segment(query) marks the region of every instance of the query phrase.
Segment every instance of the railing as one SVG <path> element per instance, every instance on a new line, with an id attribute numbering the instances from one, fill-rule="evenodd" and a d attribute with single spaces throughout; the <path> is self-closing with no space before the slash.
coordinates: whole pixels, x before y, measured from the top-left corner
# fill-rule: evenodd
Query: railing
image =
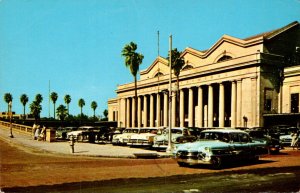
<path id="1" fill-rule="evenodd" d="M 32 133 L 32 129 L 34 129 L 30 126 L 23 125 L 12 123 L 12 128 L 13 130 L 27 135 L 31 135 Z M 0 125 L 4 126 L 5 127 L 10 128 L 10 122 L 0 121 Z"/>

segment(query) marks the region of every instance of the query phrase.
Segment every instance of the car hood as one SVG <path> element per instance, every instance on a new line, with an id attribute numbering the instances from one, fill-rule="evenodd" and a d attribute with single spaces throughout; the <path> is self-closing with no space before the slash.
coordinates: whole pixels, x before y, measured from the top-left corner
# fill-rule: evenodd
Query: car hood
<path id="1" fill-rule="evenodd" d="M 217 149 L 221 149 L 229 146 L 230 144 L 228 143 L 216 140 L 210 140 L 206 141 L 198 141 L 189 143 L 181 144 L 180 144 L 176 146 L 176 151 L 183 150 L 192 152 L 195 151 L 200 151 L 206 148 Z"/>
<path id="2" fill-rule="evenodd" d="M 77 135 L 82 133 L 84 131 L 71 131 L 73 132 L 68 132 L 67 135 Z"/>
<path id="3" fill-rule="evenodd" d="M 140 134 L 136 134 L 131 136 L 131 139 L 147 139 L 147 137 L 156 136 L 156 134 L 148 133 L 142 133 Z"/>
<path id="4" fill-rule="evenodd" d="M 127 137 L 127 139 L 131 137 L 131 136 L 135 134 L 136 133 L 124 133 L 122 134 L 118 134 L 113 137 L 115 139 L 126 139 Z"/>
<path id="5" fill-rule="evenodd" d="M 155 137 L 155 141 L 164 141 L 168 140 L 168 134 L 164 134 L 162 135 L 156 135 Z M 184 135 L 180 134 L 173 134 L 171 135 L 172 139 L 175 139 Z"/>

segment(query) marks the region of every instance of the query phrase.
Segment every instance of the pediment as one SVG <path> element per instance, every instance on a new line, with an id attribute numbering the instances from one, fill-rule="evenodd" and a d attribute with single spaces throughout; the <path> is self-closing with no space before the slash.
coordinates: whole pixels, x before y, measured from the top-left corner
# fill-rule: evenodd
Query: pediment
<path id="1" fill-rule="evenodd" d="M 168 60 L 160 56 L 158 56 L 152 64 L 146 69 L 141 71 L 140 74 L 140 78 L 141 80 L 150 78 L 154 78 L 155 77 L 164 75 L 169 73 L 169 71 Z"/>

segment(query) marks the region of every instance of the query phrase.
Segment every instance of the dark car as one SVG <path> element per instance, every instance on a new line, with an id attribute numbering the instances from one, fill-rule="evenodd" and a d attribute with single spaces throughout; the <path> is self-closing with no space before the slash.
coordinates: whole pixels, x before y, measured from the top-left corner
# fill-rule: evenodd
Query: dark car
<path id="1" fill-rule="evenodd" d="M 280 149 L 280 143 L 279 136 L 277 133 L 269 132 L 269 130 L 262 128 L 259 128 L 255 129 L 250 129 L 244 130 L 249 133 L 250 137 L 254 140 L 259 141 L 266 141 L 267 146 L 269 154 L 275 154 L 279 153 Z"/>

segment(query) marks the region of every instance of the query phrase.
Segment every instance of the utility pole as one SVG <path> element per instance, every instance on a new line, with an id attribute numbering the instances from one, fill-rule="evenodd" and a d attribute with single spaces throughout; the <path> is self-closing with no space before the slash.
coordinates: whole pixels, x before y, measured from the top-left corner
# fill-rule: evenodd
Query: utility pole
<path id="1" fill-rule="evenodd" d="M 171 135 L 172 127 L 172 61 L 171 63 L 172 59 L 171 53 L 172 49 L 172 35 L 170 35 L 169 40 L 169 72 L 170 70 L 169 79 L 169 129 L 168 142 L 168 146 L 166 152 L 170 154 L 171 153 L 172 153 Z"/>

